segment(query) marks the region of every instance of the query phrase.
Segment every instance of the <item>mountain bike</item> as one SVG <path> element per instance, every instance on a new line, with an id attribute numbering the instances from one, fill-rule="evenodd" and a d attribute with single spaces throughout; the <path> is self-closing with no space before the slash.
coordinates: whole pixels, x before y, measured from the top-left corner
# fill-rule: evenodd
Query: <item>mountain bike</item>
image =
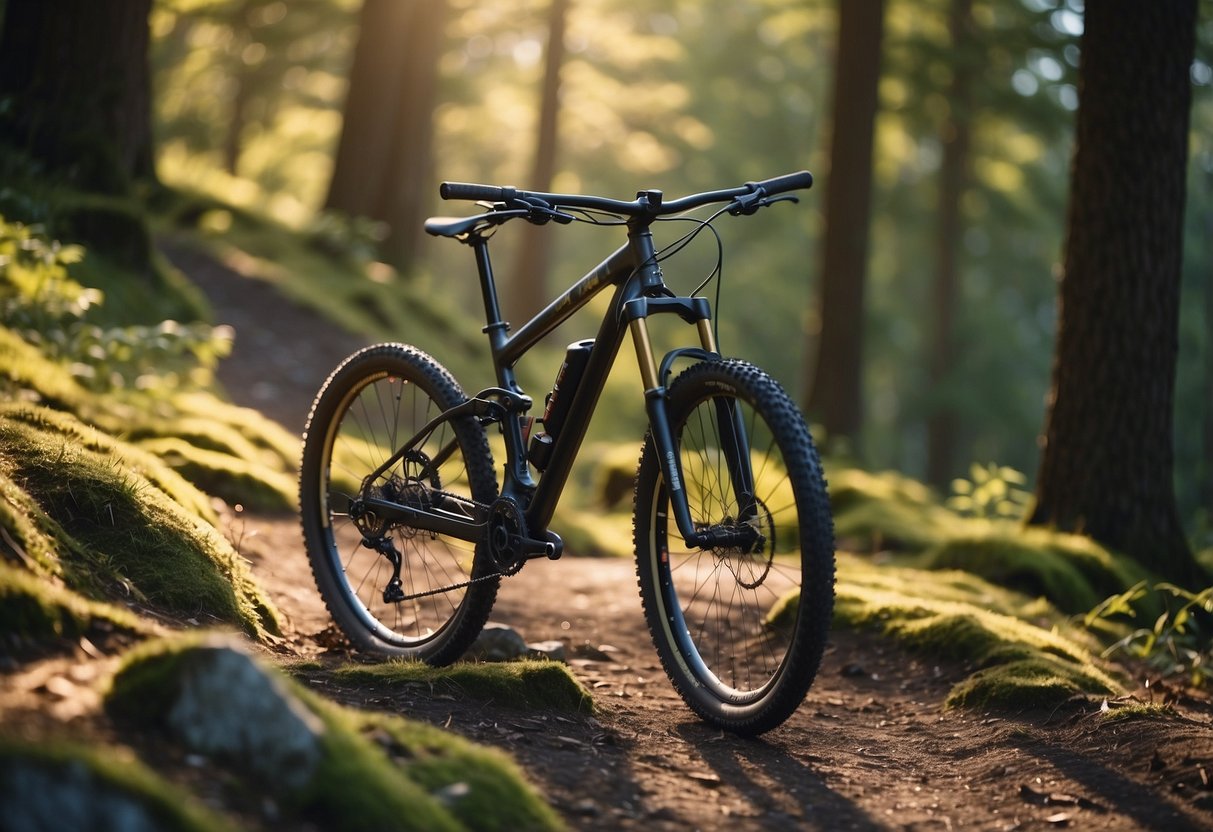
<path id="1" fill-rule="evenodd" d="M 336 623 L 356 649 L 443 665 L 457 660 L 478 636 L 489 615 L 501 581 L 532 559 L 561 557 L 563 540 L 549 527 L 615 357 L 629 333 L 639 362 L 648 426 L 635 478 L 633 535 L 639 588 L 648 627 L 666 674 L 689 707 L 703 719 L 732 732 L 752 736 L 778 726 L 797 709 L 816 676 L 832 615 L 834 571 L 833 529 L 822 466 L 801 413 L 778 383 L 755 365 L 719 355 L 709 300 L 700 293 L 718 270 L 686 297 L 667 288 L 660 265 L 723 214 L 750 215 L 812 185 L 812 174 L 801 172 L 667 201 L 658 190 L 642 190 L 630 201 L 583 195 L 530 192 L 509 187 L 447 182 L 439 187 L 443 199 L 477 201 L 486 210 L 468 217 L 427 219 L 425 231 L 470 246 L 477 266 L 496 385 L 468 397 L 443 365 L 414 346 L 392 343 L 368 347 L 349 357 L 329 375 L 312 406 L 304 437 L 300 495 L 303 532 L 317 585 Z M 500 225 L 516 219 L 563 224 L 579 221 L 626 230 L 627 241 L 516 331 L 502 318 L 488 242 Z M 594 338 L 571 343 L 541 413 L 515 378 L 517 361 L 598 294 L 614 289 Z M 647 319 L 672 315 L 696 330 L 692 344 L 655 357 Z M 654 241 L 653 226 L 711 204 L 718 206 L 708 219 L 692 219 L 694 229 L 660 250 Z M 505 455 L 499 483 L 488 431 L 499 432 Z M 671 382 L 674 364 L 689 363 Z"/>

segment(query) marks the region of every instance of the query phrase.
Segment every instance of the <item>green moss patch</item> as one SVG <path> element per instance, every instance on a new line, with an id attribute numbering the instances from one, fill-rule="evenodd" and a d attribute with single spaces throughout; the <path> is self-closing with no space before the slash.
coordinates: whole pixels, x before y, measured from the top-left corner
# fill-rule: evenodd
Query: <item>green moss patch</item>
<path id="1" fill-rule="evenodd" d="M 380 746 L 409 779 L 436 796 L 465 827 L 475 830 L 559 829 L 562 825 L 553 810 L 537 796 L 514 761 L 501 751 L 476 745 L 432 726 L 382 714 L 347 713 L 365 737 Z"/>
<path id="2" fill-rule="evenodd" d="M 58 436 L 83 450 L 110 457 L 127 469 L 151 483 L 179 506 L 201 519 L 213 524 L 217 519 L 208 497 L 177 473 L 159 457 L 138 447 L 92 427 L 71 414 L 41 407 L 14 405 L 0 405 L 0 418 L 27 425 L 44 434 Z"/>
<path id="3" fill-rule="evenodd" d="M 17 829 L 91 829 L 154 828 L 180 830 L 184 832 L 214 832 L 235 827 L 185 791 L 169 783 L 124 750 L 107 746 L 87 747 L 63 743 L 21 743 L 0 739 L 0 804 L 4 805 L 5 826 Z"/>
<path id="4" fill-rule="evenodd" d="M 67 368 L 45 357 L 37 347 L 24 341 L 19 335 L 6 327 L 0 327 L 0 391 L 4 391 L 9 397 L 21 397 L 69 408 L 81 407 L 89 394 L 73 377 Z"/>
<path id="5" fill-rule="evenodd" d="M 32 498 L 6 475 L 0 472 L 0 553 L 12 561 L 21 563 L 27 570 L 42 576 L 60 576 L 62 572 L 58 551 L 66 537 L 54 522 L 43 512 Z"/>
<path id="6" fill-rule="evenodd" d="M 68 416 L 40 409 L 0 414 L 0 473 L 28 495 L 27 510 L 35 506 L 61 529 L 59 551 L 65 579 L 71 588 L 96 595 L 98 586 L 121 586 L 149 603 L 179 617 L 205 617 L 240 627 L 259 638 L 278 630 L 276 613 L 228 542 L 208 523 L 184 506 L 159 484 L 173 479 L 179 489 L 189 488 L 172 471 L 156 469 L 142 452 L 71 421 Z M 198 496 L 196 509 L 205 502 Z"/>
<path id="7" fill-rule="evenodd" d="M 74 646 L 80 637 L 104 635 L 120 632 L 135 634 L 149 634 L 152 628 L 134 615 L 122 608 L 90 600 L 21 569 L 0 562 L 0 640 L 17 653 L 39 650 L 50 644 L 66 641 Z"/>
<path id="8" fill-rule="evenodd" d="M 1007 709 L 1028 710 L 1053 707 L 1076 696 L 1111 695 L 1121 692 L 1120 686 L 1088 664 L 1081 664 L 1048 655 L 1037 655 L 1000 664 L 981 670 L 954 686 L 946 701 L 949 706 L 984 708 L 994 706 Z"/>
<path id="9" fill-rule="evenodd" d="M 551 709 L 569 712 L 592 712 L 593 699 L 563 664 L 544 660 L 528 660 L 516 662 L 490 663 L 458 663 L 449 667 L 435 668 L 419 662 L 393 661 L 376 664 L 348 664 L 333 672 L 336 677 L 348 682 L 381 683 L 445 687 L 456 691 L 462 695 L 518 708 Z"/>
<path id="10" fill-rule="evenodd" d="M 1010 587 L 1029 595 L 1044 597 L 1064 612 L 1073 613 L 1085 612 L 1110 595 L 1116 594 L 1146 577 L 1143 569 L 1127 559 L 1116 556 L 1088 538 L 1041 529 L 1025 529 L 1017 527 L 997 527 L 985 534 L 958 536 L 937 545 L 924 554 L 922 564 L 928 568 L 963 569 L 1000 585 Z"/>
<path id="11" fill-rule="evenodd" d="M 286 511 L 296 508 L 296 481 L 283 473 L 230 454 L 201 448 L 183 439 L 161 438 L 142 442 L 141 447 L 159 457 L 186 479 L 208 493 L 222 496 L 225 501 L 255 510 Z"/>
<path id="12" fill-rule="evenodd" d="M 963 532 L 971 523 L 943 507 L 932 492 L 920 482 L 891 471 L 873 473 L 854 468 L 827 466 L 829 473 L 829 487 L 836 537 L 841 540 L 852 540 L 857 548 L 872 551 L 887 549 L 919 551 Z"/>
<path id="13" fill-rule="evenodd" d="M 1096 665 L 1091 638 L 1066 626 L 1065 619 L 1049 606 L 989 584 L 978 577 L 958 572 L 934 572 L 892 567 L 876 567 L 855 558 L 842 557 L 836 589 L 835 622 L 836 626 L 875 628 L 907 648 L 959 661 L 977 668 L 977 672 L 955 686 L 947 701 L 952 705 L 1014 708 L 1047 707 L 1077 694 L 1118 695 L 1123 692 L 1119 683 Z"/>

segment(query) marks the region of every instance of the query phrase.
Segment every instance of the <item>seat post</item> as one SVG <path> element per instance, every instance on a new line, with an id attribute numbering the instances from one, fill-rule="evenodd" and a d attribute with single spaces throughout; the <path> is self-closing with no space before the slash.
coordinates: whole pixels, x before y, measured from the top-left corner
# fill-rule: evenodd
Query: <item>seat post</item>
<path id="1" fill-rule="evenodd" d="M 488 246 L 488 238 L 476 235 L 470 242 L 475 254 L 485 310 L 486 324 L 483 331 L 488 334 L 491 348 L 495 357 L 506 344 L 509 323 L 502 320 Z"/>

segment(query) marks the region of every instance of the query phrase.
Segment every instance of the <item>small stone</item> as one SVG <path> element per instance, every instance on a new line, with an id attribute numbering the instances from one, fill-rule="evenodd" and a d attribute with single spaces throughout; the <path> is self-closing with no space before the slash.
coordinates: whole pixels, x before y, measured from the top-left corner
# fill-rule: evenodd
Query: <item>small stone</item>
<path id="1" fill-rule="evenodd" d="M 546 659 L 556 662 L 566 663 L 566 648 L 563 642 L 557 639 L 527 644 L 527 658 Z"/>
<path id="2" fill-rule="evenodd" d="M 528 648 L 525 639 L 514 629 L 506 625 L 498 623 L 488 623 L 466 654 L 466 659 L 475 661 L 496 662 L 510 661 L 526 656 Z"/>
<path id="3" fill-rule="evenodd" d="M 443 805 L 449 807 L 453 805 L 470 794 L 471 790 L 469 785 L 465 782 L 460 781 L 448 785 L 440 789 L 433 793 L 433 797 Z"/>

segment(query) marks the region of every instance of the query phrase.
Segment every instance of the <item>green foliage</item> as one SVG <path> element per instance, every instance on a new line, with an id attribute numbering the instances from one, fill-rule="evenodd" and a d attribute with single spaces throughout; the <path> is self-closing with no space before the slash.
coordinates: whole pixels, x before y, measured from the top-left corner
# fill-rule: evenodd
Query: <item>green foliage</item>
<path id="1" fill-rule="evenodd" d="M 102 307 L 103 294 L 74 280 L 67 267 L 89 261 L 82 249 L 48 240 L 37 228 L 0 220 L 0 304 L 7 326 L 0 331 L 0 388 L 15 398 L 42 402 L 68 411 L 104 430 L 138 439 L 212 494 L 256 508 L 283 510 L 294 506 L 294 485 L 291 476 L 296 464 L 297 442 L 274 423 L 253 411 L 224 404 L 202 390 L 210 384 L 212 367 L 231 345 L 231 330 L 200 324 L 182 325 L 170 320 L 153 325 L 98 325 L 87 318 Z M 176 491 L 173 496 L 204 518 L 214 518 L 199 494 Z M 78 435 L 82 426 L 69 418 L 57 427 Z M 38 420 L 54 420 L 53 414 L 41 412 Z M 144 461 L 144 467 L 155 471 L 164 468 Z"/>
<path id="2" fill-rule="evenodd" d="M 1213 678 L 1213 586 L 1194 592 L 1169 583 L 1150 584 L 1144 580 L 1124 591 L 1110 596 L 1089 610 L 1081 619 L 1084 626 L 1093 630 L 1105 622 L 1116 622 L 1123 631 L 1127 623 L 1137 618 L 1146 600 L 1152 600 L 1166 607 L 1149 626 L 1133 628 L 1104 651 L 1105 657 L 1120 653 L 1141 660 L 1163 677 L 1181 677 L 1194 687 L 1208 685 Z"/>
<path id="3" fill-rule="evenodd" d="M 7 222 L 0 216 L 0 311 L 7 325 L 52 360 L 65 365 L 80 384 L 96 391 L 131 388 L 147 391 L 178 389 L 184 384 L 206 385 L 216 361 L 230 350 L 231 331 L 199 323 L 185 324 L 167 320 L 153 326 L 137 325 L 105 328 L 87 320 L 88 311 L 104 303 L 101 291 L 85 287 L 69 276 L 68 266 L 82 261 L 85 252 L 80 246 L 63 246 L 47 239 L 40 228 Z"/>
<path id="4" fill-rule="evenodd" d="M 385 224 L 362 217 L 350 218 L 338 212 L 322 211 L 315 216 L 309 224 L 305 233 L 311 245 L 320 252 L 339 261 L 344 261 L 361 267 L 378 260 L 378 246 L 387 237 L 388 229 Z"/>
<path id="5" fill-rule="evenodd" d="M 1012 468 L 991 463 L 984 466 L 974 463 L 970 469 L 971 479 L 956 478 L 952 483 L 952 495 L 946 500 L 945 505 L 962 516 L 990 519 L 1021 519 L 1032 498 L 1031 492 L 1023 487 L 1027 481 L 1024 474 Z"/>
<path id="6" fill-rule="evenodd" d="M 346 664 L 334 672 L 338 677 L 351 681 L 423 686 L 443 686 L 456 689 L 463 695 L 521 708 L 552 709 L 567 711 L 593 711 L 593 702 L 589 694 L 562 664 L 543 659 L 500 663 L 458 663 L 448 667 L 436 668 L 417 662 L 393 661 L 377 664 Z"/>

